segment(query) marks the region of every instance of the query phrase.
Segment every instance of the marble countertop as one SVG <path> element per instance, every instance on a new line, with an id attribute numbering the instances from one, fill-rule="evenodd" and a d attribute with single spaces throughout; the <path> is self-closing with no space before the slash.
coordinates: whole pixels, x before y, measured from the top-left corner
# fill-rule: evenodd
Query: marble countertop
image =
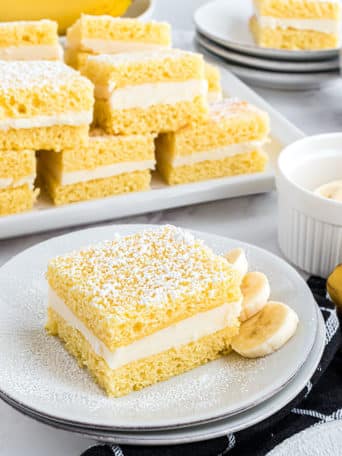
<path id="1" fill-rule="evenodd" d="M 185 227 L 219 234 L 255 244 L 280 255 L 277 243 L 277 195 L 273 193 L 227 200 L 149 214 L 117 221 L 113 223 L 171 223 Z M 81 437 L 47 427 L 21 415 L 0 401 L 0 456 L 10 456 L 24 454 L 28 456 L 43 456 L 80 455 L 92 442 Z M 318 91 L 294 92 L 283 92 L 254 88 L 258 93 L 307 134 L 340 131 L 342 124 L 342 81 L 333 87 Z M 178 0 L 158 0 L 154 14 L 155 19 L 165 19 L 171 21 L 174 28 L 191 30 L 193 10 L 206 1 L 200 0 L 186 2 Z M 57 232 L 52 232 L 8 240 L 0 241 L 0 265 L 22 250 L 39 242 L 71 230 L 61 230 Z"/>

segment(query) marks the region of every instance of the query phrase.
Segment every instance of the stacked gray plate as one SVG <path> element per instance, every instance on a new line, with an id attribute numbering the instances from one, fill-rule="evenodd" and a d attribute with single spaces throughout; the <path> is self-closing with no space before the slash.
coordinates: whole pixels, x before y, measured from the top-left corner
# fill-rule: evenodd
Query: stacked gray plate
<path id="1" fill-rule="evenodd" d="M 252 0 L 236 1 L 216 0 L 203 6 L 196 11 L 194 17 L 196 29 L 196 40 L 199 51 L 222 60 L 230 70 L 247 82 L 258 86 L 286 90 L 298 90 L 319 88 L 324 85 L 336 83 L 339 78 L 339 53 L 338 49 L 313 51 L 291 51 L 258 47 L 255 43 L 249 29 L 248 22 L 253 13 L 252 6 Z"/>
<path id="2" fill-rule="evenodd" d="M 0 310 L 2 317 L 0 321 L 0 398 L 25 415 L 54 427 L 63 429 L 102 441 L 141 445 L 175 444 L 205 440 L 247 428 L 267 418 L 285 406 L 307 385 L 321 358 L 325 341 L 325 326 L 321 315 L 306 283 L 291 266 L 281 259 L 259 248 L 223 237 L 201 232 L 194 232 L 219 254 L 240 246 L 246 251 L 250 269 L 263 271 L 269 277 L 273 299 L 286 302 L 297 312 L 300 322 L 295 336 L 280 350 L 265 358 L 248 360 L 233 354 L 151 387 L 118 399 L 108 398 L 89 376 L 66 351 L 59 340 L 46 334 L 44 324 L 46 320 L 47 290 L 44 274 L 50 258 L 92 243 L 109 239 L 116 233 L 123 235 L 134 233 L 148 227 L 143 225 L 114 225 L 76 232 L 41 243 L 21 253 L 0 268 Z M 20 276 L 20 286 L 12 279 Z"/>

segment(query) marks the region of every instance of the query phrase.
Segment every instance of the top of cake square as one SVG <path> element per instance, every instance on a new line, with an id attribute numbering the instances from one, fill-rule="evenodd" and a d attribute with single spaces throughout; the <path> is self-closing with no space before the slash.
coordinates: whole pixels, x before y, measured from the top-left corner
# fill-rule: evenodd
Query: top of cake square
<path id="1" fill-rule="evenodd" d="M 301 19 L 316 19 L 339 20 L 341 12 L 341 7 L 340 0 L 292 0 L 291 2 L 288 0 L 255 0 L 253 1 L 256 13 L 259 16 L 269 16 L 274 18 Z"/>
<path id="2" fill-rule="evenodd" d="M 67 41 L 68 47 L 72 47 L 86 50 L 95 43 L 87 43 L 84 39 L 101 40 L 108 40 L 126 42 L 138 42 L 156 44 L 163 46 L 171 46 L 171 28 L 169 24 L 165 22 L 161 22 L 151 21 L 147 22 L 136 19 L 128 18 L 117 18 L 107 15 L 91 15 L 83 14 L 67 31 Z"/>
<path id="3" fill-rule="evenodd" d="M 96 85 L 114 87 L 118 88 L 132 85 L 156 82 L 176 82 L 185 81 L 190 79 L 205 80 L 205 69 L 203 56 L 197 53 L 190 52 L 177 49 L 164 49 L 166 50 L 136 52 L 117 54 L 105 54 L 88 57 L 84 70 L 84 74 Z"/>
<path id="4" fill-rule="evenodd" d="M 62 62 L 56 61 L 31 61 L 27 62 L 23 61 L 0 61 L 0 90 L 3 91 L 14 89 L 27 89 L 29 90 L 39 88 L 46 86 L 54 86 L 56 91 L 61 86 L 80 78 L 85 79 L 76 71 Z"/>
<path id="5" fill-rule="evenodd" d="M 49 284 L 57 294 L 88 327 L 111 349 L 118 345 L 124 345 L 178 321 L 214 307 L 240 299 L 240 292 L 238 275 L 225 258 L 219 256 L 188 232 L 172 226 L 166 226 L 156 229 L 152 229 L 117 239 L 73 253 L 55 258 L 49 263 L 48 274 Z"/>
<path id="6" fill-rule="evenodd" d="M 22 21 L 0 22 L 0 47 L 17 46 L 48 45 L 58 45 L 58 24 L 54 21 L 46 19 L 34 21 Z"/>
<path id="7" fill-rule="evenodd" d="M 0 129 L 19 128 L 30 128 L 55 125 L 55 124 L 78 125 L 91 124 L 94 100 L 92 83 L 78 72 L 59 61 L 0 61 Z"/>

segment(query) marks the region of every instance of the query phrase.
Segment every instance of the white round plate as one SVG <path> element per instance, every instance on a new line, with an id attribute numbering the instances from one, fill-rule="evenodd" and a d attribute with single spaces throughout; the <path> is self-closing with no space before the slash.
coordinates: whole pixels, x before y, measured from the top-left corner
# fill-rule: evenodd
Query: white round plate
<path id="1" fill-rule="evenodd" d="M 338 57 L 338 49 L 311 51 L 291 51 L 259 47 L 254 41 L 252 35 L 249 30 L 249 20 L 253 13 L 252 0 L 217 0 L 208 3 L 199 8 L 194 15 L 194 21 L 198 31 L 210 39 L 230 49 L 255 56 L 289 60 L 319 60 Z"/>
<path id="2" fill-rule="evenodd" d="M 141 20 L 149 20 L 151 17 L 153 13 L 155 5 L 155 0 L 133 0 L 131 4 L 128 9 L 124 15 L 124 17 L 134 18 L 138 18 Z"/>
<path id="3" fill-rule="evenodd" d="M 313 73 L 307 73 L 277 72 L 258 69 L 248 66 L 240 65 L 227 59 L 220 57 L 220 62 L 224 64 L 226 68 L 250 85 L 270 89 L 297 91 L 318 89 L 336 84 L 340 81 L 340 75 L 338 71 L 321 72 Z M 209 57 L 218 56 L 217 51 L 209 50 L 208 45 L 198 41 L 197 46 L 198 50 Z"/>
<path id="4" fill-rule="evenodd" d="M 269 452 L 267 456 L 287 456 L 291 454 L 300 456 L 304 456 L 308 455 L 313 456 L 336 456 L 342 454 L 342 420 L 338 420 L 319 425 L 315 425 L 293 436 L 285 441 L 270 452 Z"/>
<path id="5" fill-rule="evenodd" d="M 300 73 L 308 73 L 334 71 L 339 72 L 339 68 L 340 66 L 338 58 L 310 62 L 278 60 L 256 57 L 245 54 L 238 53 L 230 50 L 210 40 L 203 35 L 197 34 L 196 38 L 199 44 L 220 57 L 228 60 L 239 65 L 246 65 L 258 69 L 270 71 L 274 71 L 279 73 L 283 72 Z"/>
<path id="6" fill-rule="evenodd" d="M 17 410 L 34 419 L 56 428 L 66 430 L 90 438 L 100 441 L 120 444 L 135 445 L 175 445 L 207 440 L 230 434 L 247 428 L 263 420 L 276 413 L 285 406 L 299 394 L 306 386 L 317 368 L 322 356 L 325 344 L 325 325 L 321 313 L 318 311 L 318 328 L 316 337 L 313 348 L 309 355 L 308 359 L 295 377 L 285 388 L 270 399 L 247 411 L 222 420 L 203 425 L 188 427 L 181 429 L 152 432 L 117 432 L 78 427 L 64 422 L 50 419 L 40 414 L 34 413 L 29 409 L 23 408 L 15 402 L 11 402 L 8 398 L 2 398 Z"/>
<path id="7" fill-rule="evenodd" d="M 44 276 L 49 258 L 97 242 L 113 238 L 115 233 L 127 235 L 147 228 L 151 225 L 114 225 L 71 233 L 39 244 L 19 254 L 0 269 L 0 348 L 0 391 L 14 401 L 38 413 L 77 425 L 121 430 L 146 430 L 182 427 L 206 422 L 246 410 L 270 397 L 284 387 L 299 370 L 307 358 L 313 345 L 317 327 L 317 306 L 308 287 L 296 271 L 283 260 L 261 249 L 222 237 L 204 233 L 194 233 L 220 254 L 240 245 L 246 250 L 251 269 L 265 272 L 270 281 L 273 299 L 287 302 L 298 314 L 300 322 L 297 332 L 285 347 L 267 358 L 252 360 L 243 359 L 236 355 L 230 355 L 184 374 L 140 391 L 118 399 L 108 398 L 93 381 L 85 370 L 80 369 L 73 357 L 68 354 L 58 339 L 47 335 L 44 330 L 47 302 L 47 286 Z"/>

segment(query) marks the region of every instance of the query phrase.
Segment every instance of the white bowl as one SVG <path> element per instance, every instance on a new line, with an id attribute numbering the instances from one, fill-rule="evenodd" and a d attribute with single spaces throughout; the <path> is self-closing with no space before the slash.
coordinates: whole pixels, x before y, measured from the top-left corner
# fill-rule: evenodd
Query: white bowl
<path id="1" fill-rule="evenodd" d="M 316 188 L 331 181 L 342 179 L 342 133 L 334 133 L 308 137 L 300 140 L 285 148 L 280 155 L 278 162 L 277 185 L 279 197 L 278 237 L 280 247 L 285 256 L 295 265 L 308 273 L 326 277 L 330 274 L 336 265 L 342 262 L 342 203 L 321 197 L 313 192 Z"/>

